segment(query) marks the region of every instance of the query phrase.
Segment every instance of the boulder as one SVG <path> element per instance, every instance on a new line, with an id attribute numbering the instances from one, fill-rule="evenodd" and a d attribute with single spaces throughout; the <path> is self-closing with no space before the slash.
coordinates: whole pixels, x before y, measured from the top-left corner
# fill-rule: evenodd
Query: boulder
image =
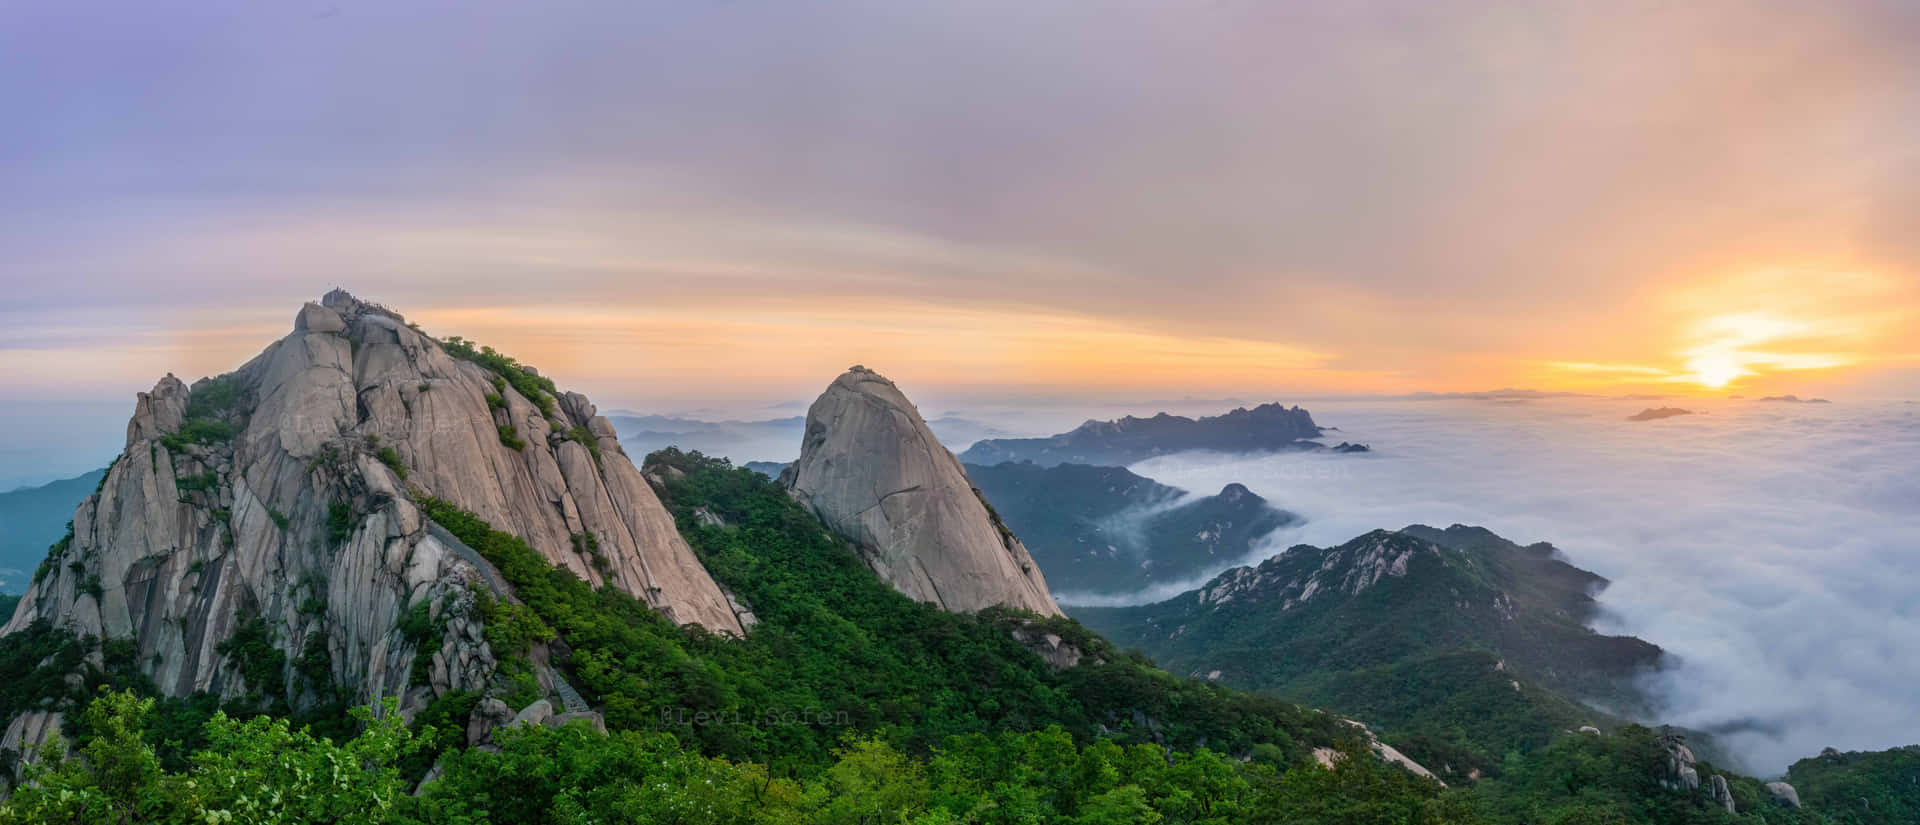
<path id="1" fill-rule="evenodd" d="M 1662 768 L 1661 785 L 1671 790 L 1696 791 L 1700 786 L 1700 780 L 1696 766 L 1696 760 L 1690 749 L 1686 746 L 1684 736 L 1667 728 L 1662 734 L 1659 742 L 1666 755 Z"/>
<path id="2" fill-rule="evenodd" d="M 1077 666 L 1085 657 L 1085 653 L 1075 645 L 1066 642 L 1056 634 L 1048 632 L 1038 632 L 1022 627 L 1011 630 L 1012 638 L 1039 656 L 1054 670 L 1065 670 Z"/>
<path id="3" fill-rule="evenodd" d="M 545 726 L 555 728 L 562 727 L 574 721 L 583 721 L 596 731 L 603 733 L 607 732 L 604 718 L 600 713 L 589 711 L 553 714 L 544 720 Z"/>
<path id="4" fill-rule="evenodd" d="M 547 721 L 555 713 L 552 703 L 546 699 L 540 699 L 523 708 L 508 724 L 508 728 L 525 724 L 538 725 Z"/>
<path id="5" fill-rule="evenodd" d="M 493 697 L 484 697 L 477 703 L 469 717 L 466 732 L 467 743 L 470 747 L 489 742 L 492 730 L 507 724 L 516 717 L 511 708 L 502 701 Z"/>
<path id="6" fill-rule="evenodd" d="M 296 317 L 294 328 L 296 332 L 319 333 L 340 333 L 347 329 L 347 324 L 338 312 L 316 303 L 309 302 L 304 305 Z"/>
<path id="7" fill-rule="evenodd" d="M 957 459 L 935 437 L 915 407 L 891 380 L 858 365 L 836 379 L 809 409 L 800 457 L 781 477 L 791 494 L 837 533 L 851 540 L 869 567 L 902 593 L 948 610 L 966 612 L 1002 604 L 1046 615 L 1062 615 L 1030 553 L 984 502 Z"/>
<path id="8" fill-rule="evenodd" d="M 1802 804 L 1795 788 L 1791 784 L 1781 781 L 1765 783 L 1764 788 L 1778 805 L 1794 809 L 1800 809 Z"/>
<path id="9" fill-rule="evenodd" d="M 189 390 L 185 383 L 170 373 L 157 382 L 150 392 L 136 394 L 136 410 L 128 423 L 126 445 L 130 448 L 135 444 L 176 432 L 182 426 Z"/>
<path id="10" fill-rule="evenodd" d="M 1737 813 L 1736 805 L 1728 784 L 1723 775 L 1715 774 L 1710 777 L 1709 786 L 1709 796 L 1714 802 L 1722 807 L 1729 813 Z"/>

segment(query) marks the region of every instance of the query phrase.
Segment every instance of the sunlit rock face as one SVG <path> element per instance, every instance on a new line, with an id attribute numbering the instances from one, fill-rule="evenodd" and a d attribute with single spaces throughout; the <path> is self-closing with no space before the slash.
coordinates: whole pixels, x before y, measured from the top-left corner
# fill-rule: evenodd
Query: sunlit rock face
<path id="1" fill-rule="evenodd" d="M 73 539 L 37 578 L 3 633 L 17 632 L 38 618 L 106 639 L 132 639 L 140 667 L 168 695 L 205 691 L 232 697 L 250 690 L 221 646 L 242 623 L 258 616 L 287 657 L 287 701 L 296 709 L 317 700 L 291 663 L 307 651 L 326 650 L 336 684 L 361 700 L 404 694 L 406 708 L 453 690 L 483 690 L 496 665 L 471 607 L 477 589 L 503 590 L 499 577 L 477 553 L 423 516 L 419 496 L 443 499 L 521 537 L 552 562 L 591 582 L 630 592 L 674 620 L 728 633 L 742 632 L 726 599 L 674 528 L 673 522 L 587 398 L 570 392 L 548 401 L 526 397 L 483 365 L 462 359 L 388 310 L 338 290 L 298 311 L 292 332 L 233 373 L 189 387 L 170 375 L 139 397 L 123 453 L 75 514 Z M 408 636 L 397 628 L 403 614 L 425 602 L 438 632 Z M 435 640 L 429 686 L 411 684 L 417 640 Z"/>
<path id="2" fill-rule="evenodd" d="M 858 365 L 836 379 L 809 409 L 800 458 L 781 475 L 790 492 L 833 530 L 852 541 L 872 569 L 901 592 L 951 611 L 973 611 L 998 604 L 1050 615 L 1061 615 L 1038 567 L 1020 541 L 990 512 L 958 461 L 933 435 L 918 411 L 891 381 Z"/>

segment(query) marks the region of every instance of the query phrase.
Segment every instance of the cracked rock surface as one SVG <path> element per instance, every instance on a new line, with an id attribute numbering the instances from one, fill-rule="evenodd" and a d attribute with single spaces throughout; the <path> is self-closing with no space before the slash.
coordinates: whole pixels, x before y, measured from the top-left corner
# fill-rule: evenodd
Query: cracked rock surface
<path id="1" fill-rule="evenodd" d="M 500 577 L 479 554 L 427 519 L 416 503 L 419 494 L 447 501 L 524 540 L 549 560 L 592 583 L 626 590 L 677 622 L 735 634 L 743 632 L 727 599 L 677 532 L 674 522 L 617 442 L 612 426 L 577 392 L 544 403 L 524 396 L 482 365 L 457 357 L 395 313 L 337 290 L 296 314 L 293 331 L 233 373 L 189 386 L 170 375 L 138 398 L 123 453 L 75 514 L 73 539 L 33 583 L 2 633 L 18 632 L 37 619 L 106 639 L 132 639 L 141 670 L 170 696 L 205 690 L 228 698 L 246 694 L 240 670 L 218 647 L 244 622 L 259 618 L 287 660 L 287 703 L 297 709 L 319 700 L 292 664 L 312 645 L 328 652 L 334 684 L 358 702 L 403 695 L 403 713 L 451 690 L 484 691 L 496 668 L 472 606 L 475 590 L 504 591 Z M 434 631 L 409 636 L 398 628 L 401 618 L 424 602 Z M 416 654 L 431 660 L 430 691 L 412 685 Z M 34 738 L 42 720 L 27 720 L 8 732 L 13 743 Z M 523 444 L 515 448 L 503 434 L 510 426 Z"/>

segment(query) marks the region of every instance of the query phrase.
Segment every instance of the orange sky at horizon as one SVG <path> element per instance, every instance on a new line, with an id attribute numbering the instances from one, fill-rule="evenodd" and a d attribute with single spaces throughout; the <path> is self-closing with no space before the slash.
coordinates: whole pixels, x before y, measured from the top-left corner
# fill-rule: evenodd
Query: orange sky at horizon
<path id="1" fill-rule="evenodd" d="M 1421 351 L 1416 342 L 1317 341 L 1202 334 L 1109 318 L 1021 307 L 843 296 L 730 298 L 723 306 L 690 298 L 659 302 L 554 302 L 515 306 L 439 306 L 363 292 L 362 298 L 388 303 L 437 336 L 460 335 L 494 346 L 597 398 L 684 404 L 702 400 L 806 398 L 845 366 L 859 362 L 936 394 L 1134 398 L 1276 394 L 1379 395 L 1517 388 L 1591 393 L 1711 396 L 1831 392 L 1883 371 L 1920 368 L 1912 332 L 1917 311 L 1911 284 L 1867 272 L 1762 271 L 1647 292 L 1610 317 L 1596 318 L 1549 346 L 1489 353 Z M 123 391 L 144 388 L 165 371 L 190 378 L 227 371 L 286 333 L 297 299 L 276 308 L 187 312 L 167 326 L 125 338 L 102 334 L 99 345 L 9 355 L 0 371 L 11 386 L 57 385 L 85 374 Z M 67 334 L 88 338 L 101 330 L 70 328 Z"/>

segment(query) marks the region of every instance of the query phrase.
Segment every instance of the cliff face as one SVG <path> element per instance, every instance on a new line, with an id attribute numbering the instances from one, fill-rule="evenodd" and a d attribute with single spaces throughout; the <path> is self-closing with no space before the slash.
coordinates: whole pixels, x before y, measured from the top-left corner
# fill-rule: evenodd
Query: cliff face
<path id="1" fill-rule="evenodd" d="M 832 529 L 856 543 L 872 570 L 905 594 L 949 610 L 970 611 L 1001 604 L 1059 616 L 1041 572 L 1021 542 L 990 512 L 957 459 L 936 440 L 919 413 L 891 381 L 858 365 L 834 381 L 809 410 L 800 458 L 781 475 L 790 492 Z"/>
<path id="2" fill-rule="evenodd" d="M 259 619 L 288 662 L 317 649 L 328 653 L 333 682 L 360 700 L 405 694 L 408 708 L 451 690 L 484 690 L 496 664 L 470 608 L 477 589 L 499 590 L 498 577 L 480 556 L 421 515 L 416 495 L 446 500 L 526 539 L 547 558 L 597 585 L 605 582 L 635 595 L 675 620 L 739 634 L 727 601 L 675 530 L 672 521 L 587 399 L 577 394 L 521 393 L 500 366 L 460 358 L 392 312 L 337 291 L 299 311 L 293 332 L 233 373 L 189 387 L 170 375 L 139 397 L 123 453 L 75 514 L 73 534 L 44 565 L 3 634 L 19 631 L 38 619 L 104 638 L 134 640 L 141 668 L 169 695 L 205 690 L 231 698 L 255 690 L 221 647 L 242 625 Z M 408 635 L 397 628 L 403 615 L 424 602 L 438 632 Z M 428 686 L 411 684 L 417 644 L 437 638 Z M 286 701 L 296 708 L 314 700 L 288 664 Z M 544 383 L 523 372 L 513 377 L 522 388 Z"/>

